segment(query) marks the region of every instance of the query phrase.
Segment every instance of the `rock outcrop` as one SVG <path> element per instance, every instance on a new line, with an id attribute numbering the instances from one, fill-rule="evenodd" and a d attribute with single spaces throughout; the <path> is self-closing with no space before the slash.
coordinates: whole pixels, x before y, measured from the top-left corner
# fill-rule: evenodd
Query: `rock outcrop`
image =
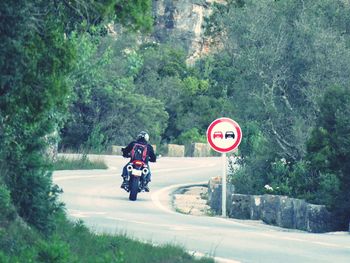
<path id="1" fill-rule="evenodd" d="M 153 11 L 155 19 L 155 28 L 153 36 L 154 36 L 156 40 L 162 43 L 170 41 L 175 41 L 182 44 L 182 46 L 188 54 L 188 58 L 187 63 L 192 64 L 199 57 L 209 52 L 210 39 L 204 37 L 203 30 L 204 22 L 204 18 L 209 16 L 212 11 L 211 7 L 213 3 L 225 4 L 227 2 L 223 0 L 165 0 L 163 1 L 153 0 Z"/>
<path id="2" fill-rule="evenodd" d="M 333 231 L 335 227 L 333 215 L 322 205 L 318 205 L 310 204 L 303 200 L 292 198 L 286 196 L 270 195 L 250 195 L 234 194 L 232 190 L 233 186 L 228 183 L 227 198 L 227 208 L 228 216 L 232 218 L 242 219 L 261 220 L 267 224 L 274 225 L 286 228 L 297 229 L 317 233 L 328 232 Z M 221 213 L 221 177 L 216 177 L 209 180 L 208 195 L 208 202 L 212 210 L 219 214 Z"/>

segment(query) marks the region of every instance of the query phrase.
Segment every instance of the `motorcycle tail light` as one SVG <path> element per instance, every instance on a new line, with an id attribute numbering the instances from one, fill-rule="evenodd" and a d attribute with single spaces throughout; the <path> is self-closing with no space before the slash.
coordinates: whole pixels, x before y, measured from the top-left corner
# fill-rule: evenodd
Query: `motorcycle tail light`
<path id="1" fill-rule="evenodd" d="M 142 166 L 143 164 L 143 162 L 141 161 L 135 161 L 134 164 L 138 166 Z"/>

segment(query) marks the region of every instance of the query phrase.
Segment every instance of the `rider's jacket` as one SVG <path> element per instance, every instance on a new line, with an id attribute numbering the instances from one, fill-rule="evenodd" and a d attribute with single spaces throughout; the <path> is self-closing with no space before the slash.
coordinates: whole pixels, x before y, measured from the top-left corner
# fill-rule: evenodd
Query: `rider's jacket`
<path id="1" fill-rule="evenodd" d="M 127 147 L 123 148 L 122 149 L 123 157 L 131 157 L 131 152 L 135 144 L 142 144 L 147 146 L 147 152 L 146 163 L 151 162 L 156 162 L 156 156 L 153 149 L 152 145 L 149 144 L 142 138 L 135 141 L 130 142 Z"/>

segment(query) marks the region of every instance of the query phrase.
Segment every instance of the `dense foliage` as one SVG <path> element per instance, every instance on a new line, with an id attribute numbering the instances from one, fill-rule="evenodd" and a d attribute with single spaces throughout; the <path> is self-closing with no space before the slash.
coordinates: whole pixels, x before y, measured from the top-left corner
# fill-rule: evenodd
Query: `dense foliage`
<path id="1" fill-rule="evenodd" d="M 240 162 L 241 168 L 233 172 L 232 180 L 236 185 L 238 191 L 244 193 L 269 193 L 282 194 L 306 199 L 314 203 L 327 205 L 335 211 L 342 211 L 342 228 L 348 223 L 350 216 L 349 190 L 348 185 L 350 174 L 346 167 L 348 140 L 350 126 L 345 117 L 347 113 L 350 76 L 349 21 L 349 3 L 342 1 L 295 1 L 246 0 L 242 1 L 232 1 L 227 5 L 218 5 L 214 14 L 208 22 L 208 32 L 214 39 L 222 42 L 222 51 L 212 57 L 213 63 L 210 79 L 221 87 L 227 87 L 228 99 L 234 107 L 234 116 L 243 126 L 244 137 L 240 150 L 241 157 Z"/>
<path id="2" fill-rule="evenodd" d="M 186 55 L 183 50 L 175 48 L 167 44 L 158 44 L 153 42 L 137 43 L 137 37 L 127 33 L 116 39 L 112 36 L 98 37 L 84 36 L 76 41 L 80 43 L 79 66 L 71 75 L 71 79 L 74 84 L 75 95 L 70 111 L 70 115 L 65 126 L 61 131 L 61 137 L 60 150 L 70 149 L 77 150 L 83 149 L 98 152 L 106 150 L 108 146 L 113 144 L 124 145 L 134 138 L 140 130 L 147 130 L 151 135 L 152 143 L 157 144 L 170 142 L 187 143 L 198 141 L 205 141 L 205 131 L 209 122 L 221 113 L 224 104 L 223 99 L 214 97 L 215 87 L 211 88 L 208 79 L 203 76 L 200 71 L 186 65 Z"/>
<path id="3" fill-rule="evenodd" d="M 313 200 L 330 206 L 336 213 L 338 218 L 344 229 L 348 227 L 347 222 L 349 221 L 350 209 L 349 204 L 350 200 L 350 120 L 349 116 L 350 110 L 350 88 L 333 87 L 328 89 L 320 103 L 320 112 L 316 120 L 316 124 L 313 130 L 307 145 L 308 152 L 307 157 L 310 166 L 309 173 L 308 184 L 304 186 L 310 192 L 315 191 L 316 195 L 312 196 L 320 200 Z"/>
<path id="4" fill-rule="evenodd" d="M 11 196 L 20 216 L 41 230 L 46 231 L 51 225 L 57 206 L 55 199 L 58 190 L 51 185 L 51 177 L 42 155 L 46 145 L 46 135 L 50 134 L 58 123 L 65 106 L 65 98 L 69 89 L 65 77 L 73 65 L 75 53 L 74 49 L 64 37 L 62 21 L 54 14 L 55 6 L 46 5 L 43 1 L 30 2 L 26 1 L 18 1 L 17 4 L 6 2 L 1 2 L 1 46 L 0 59 L 1 63 L 0 120 L 0 168 L 1 176 L 11 192 Z"/>
<path id="5" fill-rule="evenodd" d="M 115 17 L 119 18 L 126 24 L 149 27 L 151 23 L 150 16 L 150 1 L 130 1 L 126 2 L 117 0 L 101 1 L 44 1 L 40 0 L 30 1 L 1 1 L 0 6 L 0 68 L 1 74 L 0 103 L 0 180 L 8 190 L 17 213 L 27 222 L 43 232 L 48 232 L 52 230 L 55 216 L 60 207 L 57 201 L 58 188 L 51 183 L 51 173 L 44 154 L 51 140 L 51 135 L 61 127 L 66 117 L 67 109 L 70 104 L 73 90 L 71 81 L 69 77 L 71 71 L 77 67 L 79 55 L 78 45 L 75 41 L 77 34 L 95 34 L 94 29 L 98 25 Z M 133 5 L 138 9 L 137 13 L 129 12 Z"/>

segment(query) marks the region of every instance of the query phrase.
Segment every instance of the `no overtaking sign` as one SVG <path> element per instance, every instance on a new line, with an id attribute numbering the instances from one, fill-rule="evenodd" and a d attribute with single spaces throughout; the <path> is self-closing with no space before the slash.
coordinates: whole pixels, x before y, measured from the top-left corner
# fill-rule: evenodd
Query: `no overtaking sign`
<path id="1" fill-rule="evenodd" d="M 237 148 L 240 143 L 242 138 L 242 134 L 240 126 L 233 120 L 229 118 L 219 118 L 212 122 L 209 126 L 207 132 L 207 138 L 208 142 L 213 149 L 218 152 L 222 153 L 226 153 L 231 151 Z"/>
<path id="2" fill-rule="evenodd" d="M 230 152 L 238 147 L 241 141 L 242 137 L 242 132 L 240 126 L 233 120 L 229 118 L 219 118 L 212 122 L 209 126 L 207 130 L 207 140 L 211 147 L 216 151 L 222 153 L 223 166 L 222 181 L 222 216 L 226 217 L 226 172 L 227 167 L 226 158 L 226 153 Z"/>

